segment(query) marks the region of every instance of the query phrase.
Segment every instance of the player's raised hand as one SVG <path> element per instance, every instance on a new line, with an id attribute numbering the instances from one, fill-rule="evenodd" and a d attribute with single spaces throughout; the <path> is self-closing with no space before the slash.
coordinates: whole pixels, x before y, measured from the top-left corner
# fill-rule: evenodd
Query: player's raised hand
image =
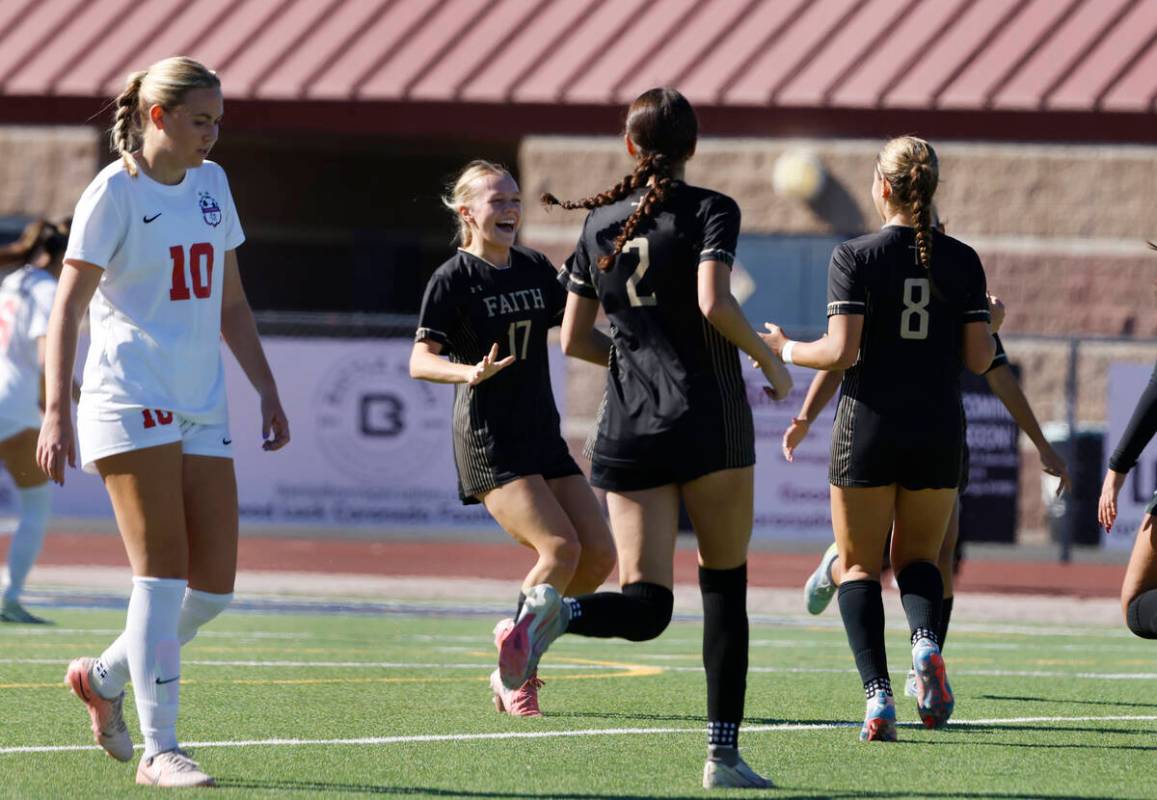
<path id="1" fill-rule="evenodd" d="M 475 365 L 468 381 L 469 386 L 475 386 L 493 376 L 498 372 L 514 363 L 515 357 L 511 355 L 498 361 L 498 344 L 494 343 L 489 352 L 482 361 Z"/>
<path id="2" fill-rule="evenodd" d="M 1125 482 L 1126 474 L 1109 469 L 1106 474 L 1098 504 L 1098 520 L 1108 533 L 1110 532 L 1118 513 L 1117 503 L 1118 495 Z"/>
<path id="3" fill-rule="evenodd" d="M 806 436 L 810 429 L 810 423 L 806 418 L 800 417 L 794 417 L 783 435 L 782 446 L 782 451 L 786 461 L 793 462 L 794 458 L 794 451 Z"/>

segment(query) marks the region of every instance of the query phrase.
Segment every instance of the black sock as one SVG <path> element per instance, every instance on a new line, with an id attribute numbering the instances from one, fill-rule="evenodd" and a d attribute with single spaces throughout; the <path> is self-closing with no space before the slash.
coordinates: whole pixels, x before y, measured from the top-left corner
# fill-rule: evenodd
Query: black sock
<path id="1" fill-rule="evenodd" d="M 673 592 L 662 585 L 643 582 L 624 585 L 622 592 L 602 592 L 564 599 L 570 610 L 570 621 L 566 632 L 584 636 L 602 638 L 623 638 L 633 641 L 645 641 L 658 637 L 670 622 L 673 608 Z"/>
<path id="2" fill-rule="evenodd" d="M 1147 639 L 1157 639 L 1157 589 L 1152 589 L 1140 594 L 1131 600 L 1127 607 L 1127 623 L 1130 630 L 1137 636 Z"/>
<path id="3" fill-rule="evenodd" d="M 514 617 L 515 621 L 517 621 L 526 600 L 526 596 L 524 592 L 520 592 L 516 605 L 516 609 Z"/>
<path id="4" fill-rule="evenodd" d="M 747 564 L 723 571 L 699 567 L 699 581 L 704 612 L 704 627 L 702 653 L 707 682 L 708 746 L 737 748 L 739 724 L 743 719 L 748 658 L 749 627 L 746 609 Z"/>
<path id="5" fill-rule="evenodd" d="M 890 690 L 884 634 L 884 611 L 880 582 L 871 580 L 854 580 L 841 583 L 838 590 L 838 603 L 850 646 L 863 684 L 866 688 L 874 683 Z"/>
<path id="6" fill-rule="evenodd" d="M 947 597 L 943 599 L 941 608 L 940 623 L 938 629 L 938 637 L 940 649 L 943 651 L 945 644 L 953 607 L 953 597 Z"/>
<path id="7" fill-rule="evenodd" d="M 939 642 L 937 632 L 940 626 L 943 600 L 943 580 L 936 564 L 926 561 L 917 561 L 906 566 L 896 577 L 911 633 L 911 641 L 913 645 L 919 638 L 927 638 Z"/>

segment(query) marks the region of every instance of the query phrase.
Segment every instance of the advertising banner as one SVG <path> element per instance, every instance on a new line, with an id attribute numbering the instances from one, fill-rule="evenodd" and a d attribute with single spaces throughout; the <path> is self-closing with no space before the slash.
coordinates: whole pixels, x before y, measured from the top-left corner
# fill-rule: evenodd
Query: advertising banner
<path id="1" fill-rule="evenodd" d="M 961 535 L 967 541 L 1014 543 L 1016 534 L 1019 467 L 1019 428 L 1005 406 L 992 391 L 985 377 L 965 372 L 961 380 L 962 400 L 967 420 L 967 442 L 969 450 L 969 483 L 961 498 Z"/>

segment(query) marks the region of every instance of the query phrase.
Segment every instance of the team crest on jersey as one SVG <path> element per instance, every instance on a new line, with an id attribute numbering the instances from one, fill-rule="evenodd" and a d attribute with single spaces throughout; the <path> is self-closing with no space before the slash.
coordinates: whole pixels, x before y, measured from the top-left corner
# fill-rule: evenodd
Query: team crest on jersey
<path id="1" fill-rule="evenodd" d="M 215 227 L 219 225 L 222 220 L 222 214 L 218 202 L 207 192 L 201 192 L 199 195 L 199 206 L 205 222 L 209 225 Z"/>

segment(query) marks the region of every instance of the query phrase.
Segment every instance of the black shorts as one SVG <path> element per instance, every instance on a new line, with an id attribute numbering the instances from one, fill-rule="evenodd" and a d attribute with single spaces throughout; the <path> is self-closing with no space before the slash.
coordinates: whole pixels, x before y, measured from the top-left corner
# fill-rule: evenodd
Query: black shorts
<path id="1" fill-rule="evenodd" d="M 895 484 L 910 490 L 959 488 L 963 463 L 964 434 L 959 415 L 923 416 L 917 418 L 882 415 L 863 403 L 850 397 L 841 397 L 833 430 L 829 474 L 829 483 L 841 487 L 875 487 Z"/>
<path id="2" fill-rule="evenodd" d="M 674 443 L 664 452 L 649 454 L 647 458 L 631 463 L 610 463 L 599 460 L 596 454 L 592 459 L 591 484 L 598 488 L 617 493 L 646 490 L 672 484 L 683 484 L 717 471 L 754 466 L 755 460 L 754 443 L 750 442 L 742 447 L 729 449 L 718 444 L 698 450 Z"/>
<path id="3" fill-rule="evenodd" d="M 460 462 L 458 472 L 458 486 L 460 498 L 464 505 L 480 504 L 478 496 L 523 477 L 539 475 L 548 480 L 582 474 L 581 470 L 573 458 L 564 440 L 560 436 L 545 442 L 528 442 L 522 445 L 488 448 L 485 458 L 480 458 L 465 469 Z"/>

